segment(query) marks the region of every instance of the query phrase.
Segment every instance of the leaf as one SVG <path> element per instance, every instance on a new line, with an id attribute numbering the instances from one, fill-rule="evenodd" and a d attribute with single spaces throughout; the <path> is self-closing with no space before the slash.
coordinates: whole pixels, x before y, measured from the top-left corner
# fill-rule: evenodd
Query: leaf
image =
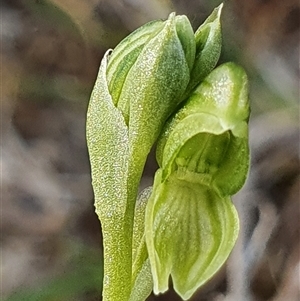
<path id="1" fill-rule="evenodd" d="M 54 1 L 52 0 L 41 0 L 37 1 L 27 0 L 21 0 L 24 6 L 30 11 L 31 11 L 34 18 L 38 18 L 49 23 L 52 26 L 58 27 L 61 30 L 66 30 L 73 34 L 78 35 L 82 38 L 84 38 L 83 30 L 80 26 L 75 18 L 66 10 Z"/>
<path id="2" fill-rule="evenodd" d="M 90 100 L 87 116 L 87 141 L 92 171 L 92 180 L 96 202 L 96 209 L 100 216 L 100 219 L 108 219 L 113 215 L 119 214 L 121 217 L 125 214 L 127 190 L 127 178 L 129 151 L 129 147 L 128 130 L 121 113 L 114 105 L 108 90 L 105 72 L 106 72 L 107 52 L 102 61 L 97 79 Z"/>
<path id="3" fill-rule="evenodd" d="M 148 201 L 150 196 L 152 192 L 152 187 L 147 187 L 149 188 L 145 188 L 139 196 L 136 202 L 135 207 L 134 219 L 133 230 L 133 242 L 132 246 L 133 258 L 133 262 L 134 262 L 140 258 L 139 251 L 143 248 L 140 246 L 142 246 L 144 242 L 145 226 L 145 212 Z"/>
<path id="4" fill-rule="evenodd" d="M 1 299 L 3 301 L 41 301 L 39 300 L 48 301 L 58 301 L 56 300 L 64 301 L 75 300 L 88 292 L 97 292 L 97 294 L 101 294 L 102 287 L 101 282 L 103 277 L 102 264 L 102 257 L 98 249 L 91 249 L 84 246 L 79 246 L 77 243 L 68 247 L 72 249 L 72 253 L 69 259 L 68 266 L 70 268 L 63 269 L 61 275 L 56 275 L 55 277 L 48 275 L 48 277 L 41 281 L 41 279 L 34 284 L 34 287 L 16 288 L 12 294 L 5 298 Z"/>
<path id="5" fill-rule="evenodd" d="M 147 299 L 147 298 L 151 293 L 153 287 L 152 272 L 151 274 L 150 262 L 148 258 L 146 260 L 141 267 L 141 268 L 138 273 L 132 288 L 131 294 L 129 300 L 130 301 L 143 301 Z"/>
<path id="6" fill-rule="evenodd" d="M 148 187 L 141 193 L 136 203 L 135 210 L 134 220 L 133 235 L 133 243 L 132 247 L 133 255 L 132 283 L 132 290 L 130 300 L 133 301 L 143 301 L 149 296 L 151 292 L 153 287 L 153 283 L 149 260 L 145 240 L 145 212 L 147 203 L 152 191 L 152 187 Z"/>
<path id="7" fill-rule="evenodd" d="M 130 288 L 123 279 L 131 279 L 131 242 L 130 231 L 126 227 L 127 192 L 129 148 L 128 130 L 121 113 L 114 105 L 108 90 L 106 76 L 107 52 L 102 61 L 97 79 L 92 93 L 87 115 L 87 141 L 89 152 L 96 211 L 102 224 L 104 251 L 104 279 L 103 283 L 104 297 L 108 300 L 118 300 L 122 301 L 129 297 L 130 292 Z M 121 261 L 120 258 L 126 257 L 128 260 Z M 115 283 L 114 287 L 110 283 Z"/>
<path id="8" fill-rule="evenodd" d="M 178 179 L 175 172 L 165 182 L 161 183 L 161 171 L 156 174 L 153 193 L 147 206 L 145 223 L 146 235 L 146 240 L 154 284 L 154 293 L 164 293 L 168 288 L 169 276 L 171 275 L 175 291 L 185 300 L 189 299 L 196 290 L 213 276 L 223 264 L 229 255 L 237 238 L 239 226 L 237 213 L 229 197 L 221 198 L 212 190 L 205 186 Z"/>

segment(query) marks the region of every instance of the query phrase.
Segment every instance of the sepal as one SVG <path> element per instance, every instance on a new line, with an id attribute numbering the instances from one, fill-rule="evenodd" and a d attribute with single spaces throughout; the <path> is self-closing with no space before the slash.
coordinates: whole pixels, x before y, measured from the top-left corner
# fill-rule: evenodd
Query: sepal
<path id="1" fill-rule="evenodd" d="M 239 226 L 237 213 L 229 197 L 221 198 L 212 190 L 205 186 L 178 179 L 176 173 L 170 176 L 165 182 L 161 182 L 161 171 L 157 171 L 153 191 L 146 209 L 145 229 L 147 246 L 153 278 L 155 294 L 163 293 L 168 289 L 170 276 L 172 277 L 173 285 L 176 292 L 185 300 L 189 299 L 199 287 L 209 280 L 220 268 L 228 257 L 237 238 Z"/>

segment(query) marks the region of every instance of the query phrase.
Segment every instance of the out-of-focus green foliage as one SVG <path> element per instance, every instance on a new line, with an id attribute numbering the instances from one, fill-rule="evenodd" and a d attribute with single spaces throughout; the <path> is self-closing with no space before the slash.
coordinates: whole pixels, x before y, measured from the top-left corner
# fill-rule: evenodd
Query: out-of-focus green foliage
<path id="1" fill-rule="evenodd" d="M 47 283 L 42 283 L 37 287 L 30 289 L 20 289 L 2 301 L 54 301 L 61 300 L 59 301 L 79 300 L 80 296 L 85 296 L 88 292 L 97 296 L 101 295 L 102 286 L 101 285 L 103 277 L 103 268 L 102 259 L 99 253 L 99 250 L 90 249 L 85 247 L 74 244 L 72 248 L 77 250 L 73 255 L 65 272 L 60 274 L 55 278 L 51 280 L 47 280 Z"/>

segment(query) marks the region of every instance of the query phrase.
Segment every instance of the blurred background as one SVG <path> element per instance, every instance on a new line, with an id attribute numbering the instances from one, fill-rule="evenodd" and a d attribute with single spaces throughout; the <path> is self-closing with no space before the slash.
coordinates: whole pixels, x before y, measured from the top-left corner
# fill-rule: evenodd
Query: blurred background
<path id="1" fill-rule="evenodd" d="M 33 300 L 50 301 L 80 300 L 84 301 L 101 300 L 102 258 L 101 229 L 93 207 L 93 197 L 85 135 L 85 121 L 88 102 L 102 56 L 108 48 L 112 48 L 126 35 L 147 21 L 164 18 L 172 11 L 187 15 L 196 29 L 220 2 L 208 0 L 7 0 L 1 0 L 1 218 L 1 301 Z M 300 262 L 300 230 L 299 96 L 300 4 L 298 0 L 279 0 L 257 1 L 226 0 L 222 16 L 223 36 L 223 48 L 220 62 L 235 61 L 245 68 L 249 76 L 252 113 L 250 121 L 251 169 L 246 186 L 233 198 L 241 218 L 241 232 L 238 242 L 227 263 L 218 274 L 193 297 L 193 301 L 263 301 L 300 300 L 299 284 Z M 152 155 L 146 167 L 142 185 L 150 184 L 156 166 Z M 160 297 L 150 296 L 148 300 L 180 300 L 172 290 Z"/>

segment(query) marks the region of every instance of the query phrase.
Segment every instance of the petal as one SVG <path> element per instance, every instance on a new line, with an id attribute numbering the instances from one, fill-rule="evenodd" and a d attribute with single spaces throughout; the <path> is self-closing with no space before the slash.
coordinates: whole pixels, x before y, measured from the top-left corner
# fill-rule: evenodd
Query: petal
<path id="1" fill-rule="evenodd" d="M 188 141 L 200 133 L 208 133 L 212 134 L 219 135 L 223 133 L 228 130 L 223 128 L 218 118 L 213 115 L 202 113 L 196 113 L 198 114 L 193 114 L 180 121 L 172 131 L 167 140 L 164 148 L 163 155 L 162 167 L 163 171 L 163 181 L 173 172 L 176 167 L 175 161 L 181 150 Z M 202 149 L 202 144 L 199 144 L 194 146 L 191 150 L 191 154 L 195 153 Z"/>
<path id="2" fill-rule="evenodd" d="M 189 299 L 196 290 L 213 276 L 220 268 L 228 257 L 237 238 L 239 226 L 237 213 L 229 198 L 221 198 L 213 191 L 204 186 L 180 180 L 173 174 L 165 183 L 160 182 L 161 173 L 157 173 L 153 194 L 149 201 L 146 212 L 146 240 L 154 284 L 154 293 L 164 293 L 168 288 L 169 275 L 172 276 L 175 291 L 185 300 Z"/>

